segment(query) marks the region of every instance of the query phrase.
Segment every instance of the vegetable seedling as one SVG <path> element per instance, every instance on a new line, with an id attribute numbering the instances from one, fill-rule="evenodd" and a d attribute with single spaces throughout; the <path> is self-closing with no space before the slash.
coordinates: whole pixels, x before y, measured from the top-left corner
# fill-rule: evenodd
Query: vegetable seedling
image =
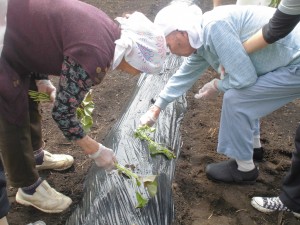
<path id="1" fill-rule="evenodd" d="M 51 101 L 50 99 L 50 95 L 49 95 L 45 93 L 40 92 L 31 90 L 30 89 L 28 93 L 30 97 L 31 99 L 32 97 L 33 101 L 40 102 L 47 102 Z"/>
<path id="2" fill-rule="evenodd" d="M 154 132 L 155 128 L 147 126 L 149 125 L 144 125 L 140 127 L 134 132 L 134 136 L 137 138 L 148 142 L 148 147 L 150 151 L 150 155 L 153 156 L 158 155 L 156 154 L 161 154 L 165 155 L 168 159 L 171 159 L 176 158 L 175 154 L 167 148 L 154 141 L 150 138 L 150 134 Z"/>
<path id="3" fill-rule="evenodd" d="M 130 169 L 125 167 L 118 163 L 115 164 L 115 165 L 119 173 L 124 174 L 124 176 L 132 180 L 137 187 L 140 187 L 143 183 L 144 187 L 146 187 L 150 197 L 154 197 L 156 195 L 157 191 L 157 185 L 156 175 L 144 176 L 146 177 L 139 176 Z M 143 196 L 140 192 L 136 191 L 136 198 L 138 203 L 136 206 L 136 208 L 142 208 L 146 206 L 148 202 L 148 199 Z"/>
<path id="4" fill-rule="evenodd" d="M 94 109 L 95 104 L 94 103 L 92 100 L 92 88 L 86 95 L 85 97 L 78 108 L 76 110 L 76 115 L 77 117 L 80 121 L 82 125 L 85 132 L 89 132 L 93 124 L 92 113 Z M 29 91 L 29 95 L 34 101 L 41 102 L 45 102 L 50 101 L 50 97 L 48 94 L 36 91 L 30 90 Z"/>
<path id="5" fill-rule="evenodd" d="M 95 105 L 92 99 L 92 88 L 86 95 L 85 97 L 78 108 L 76 109 L 76 113 L 77 117 L 80 121 L 82 125 L 85 132 L 89 132 L 91 127 L 92 127 L 93 123 L 92 113 L 94 109 Z"/>

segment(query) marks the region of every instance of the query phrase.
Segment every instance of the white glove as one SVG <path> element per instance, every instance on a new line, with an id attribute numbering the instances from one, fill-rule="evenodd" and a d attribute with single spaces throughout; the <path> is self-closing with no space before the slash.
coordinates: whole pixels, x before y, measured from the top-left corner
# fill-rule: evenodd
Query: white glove
<path id="1" fill-rule="evenodd" d="M 115 163 L 117 163 L 117 160 L 113 151 L 113 150 L 106 147 L 99 143 L 99 148 L 95 153 L 91 154 L 89 154 L 89 158 L 94 159 L 95 162 L 98 167 L 101 167 L 109 171 L 113 170 L 115 167 Z"/>
<path id="2" fill-rule="evenodd" d="M 205 99 L 209 99 L 217 97 L 217 96 L 219 92 L 217 88 L 217 81 L 220 79 L 214 79 L 204 85 L 199 91 L 199 93 L 194 96 L 197 99 L 201 99 L 201 98 Z"/>
<path id="3" fill-rule="evenodd" d="M 153 126 L 156 122 L 158 118 L 160 113 L 160 109 L 159 107 L 154 105 L 155 106 L 150 107 L 150 108 L 145 114 L 141 116 L 140 121 L 140 125 L 142 126 L 144 125 Z"/>
<path id="4" fill-rule="evenodd" d="M 50 80 L 37 80 L 35 81 L 38 89 L 38 92 L 40 92 L 44 93 L 49 94 L 51 102 L 53 103 L 55 100 L 56 94 L 56 90 L 55 85 L 54 87 Z"/>

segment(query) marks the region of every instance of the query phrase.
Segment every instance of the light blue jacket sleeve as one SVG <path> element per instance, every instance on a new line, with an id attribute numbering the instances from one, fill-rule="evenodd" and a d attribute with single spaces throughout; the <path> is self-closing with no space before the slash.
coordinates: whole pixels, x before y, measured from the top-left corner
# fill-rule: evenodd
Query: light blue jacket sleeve
<path id="1" fill-rule="evenodd" d="M 207 26 L 204 30 L 204 39 L 207 46 L 206 49 L 209 49 L 210 52 L 218 57 L 220 63 L 225 69 L 226 74 L 224 79 L 218 82 L 218 89 L 224 92 L 229 89 L 234 88 L 239 89 L 247 87 L 252 85 L 256 82 L 257 78 L 257 74 L 254 66 L 250 58 L 243 48 L 242 42 L 237 31 L 237 29 L 230 24 L 225 21 L 218 21 L 218 23 L 213 22 Z"/>
<path id="2" fill-rule="evenodd" d="M 185 59 L 183 63 L 175 74 L 171 76 L 163 90 L 160 93 L 158 98 L 154 104 L 162 109 L 165 109 L 168 104 L 184 94 L 188 90 L 190 89 L 208 67 L 209 65 L 206 60 L 204 60 L 200 55 L 195 54 Z"/>

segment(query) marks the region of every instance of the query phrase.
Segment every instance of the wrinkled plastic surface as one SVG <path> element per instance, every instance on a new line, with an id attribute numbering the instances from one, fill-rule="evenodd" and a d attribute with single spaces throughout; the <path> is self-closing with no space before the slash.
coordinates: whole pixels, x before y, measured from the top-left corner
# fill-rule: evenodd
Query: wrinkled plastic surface
<path id="1" fill-rule="evenodd" d="M 91 168 L 86 178 L 83 198 L 69 218 L 66 224 L 73 225 L 77 224 L 96 225 L 168 225 L 172 223 L 174 218 L 174 206 L 172 196 L 172 184 L 175 169 L 176 159 L 168 160 L 162 155 L 151 157 L 146 143 L 139 140 L 134 137 L 134 131 L 138 127 L 140 118 L 148 109 L 152 104 L 151 100 L 155 98 L 163 88 L 169 78 L 178 68 L 182 62 L 181 58 L 170 55 L 166 61 L 164 67 L 159 75 L 142 74 L 139 80 L 135 91 L 124 112 L 105 139 L 104 145 L 114 150 L 116 154 L 119 164 L 124 165 L 128 164 L 136 167 L 134 172 L 140 175 L 158 175 L 158 191 L 156 196 L 151 199 L 148 195 L 149 200 L 148 204 L 143 208 L 134 208 L 137 204 L 135 193 L 137 188 L 131 180 L 120 175 L 115 171 L 110 174 L 99 168 L 94 165 Z M 172 103 L 161 113 L 157 122 L 154 126 L 156 130 L 153 136 L 155 141 L 165 146 L 170 146 L 173 150 L 178 158 L 181 146 L 180 123 L 186 109 L 186 101 L 184 95 Z M 147 192 L 143 185 L 137 190 L 147 197 Z"/>

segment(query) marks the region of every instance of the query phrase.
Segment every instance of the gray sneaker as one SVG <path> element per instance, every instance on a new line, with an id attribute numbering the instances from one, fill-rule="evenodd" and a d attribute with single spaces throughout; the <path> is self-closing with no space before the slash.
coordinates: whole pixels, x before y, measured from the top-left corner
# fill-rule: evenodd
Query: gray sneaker
<path id="1" fill-rule="evenodd" d="M 29 195 L 23 192 L 23 191 L 20 187 L 16 195 L 16 201 L 21 204 L 28 206 L 32 206 L 44 212 L 49 213 L 59 213 L 63 211 L 69 207 L 72 202 L 72 200 L 68 197 L 56 191 L 55 189 L 51 188 L 49 184 L 45 180 L 36 188 L 36 192 L 32 195 Z"/>
<path id="2" fill-rule="evenodd" d="M 287 208 L 278 197 L 253 197 L 251 201 L 251 205 L 258 210 L 265 213 L 269 213 L 277 211 L 283 211 L 292 212 L 292 211 Z M 293 212 L 293 213 L 295 217 L 300 218 L 300 213 L 297 213 Z"/>

